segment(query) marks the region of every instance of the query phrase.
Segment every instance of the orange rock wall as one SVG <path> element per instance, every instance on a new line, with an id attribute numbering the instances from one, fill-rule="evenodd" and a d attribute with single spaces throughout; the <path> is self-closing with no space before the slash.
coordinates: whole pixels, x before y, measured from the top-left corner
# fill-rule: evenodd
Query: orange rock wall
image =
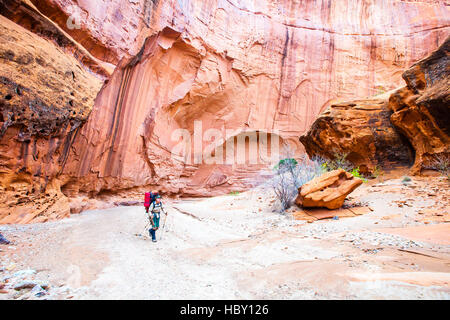
<path id="1" fill-rule="evenodd" d="M 16 210 L 17 204 L 0 212 L 0 216 L 8 216 L 7 222 L 60 217 L 68 212 L 66 195 L 87 194 L 92 197 L 101 192 L 109 192 L 141 186 L 153 186 L 172 193 L 196 195 L 210 195 L 244 188 L 259 166 L 187 165 L 171 159 L 169 152 L 176 142 L 169 139 L 174 129 L 186 129 L 192 133 L 194 120 L 202 120 L 203 131 L 213 128 L 233 130 L 226 138 L 231 139 L 249 131 L 263 131 L 278 137 L 298 152 L 302 152 L 298 138 L 327 105 L 352 98 L 372 95 L 400 87 L 402 71 L 438 47 L 449 33 L 449 10 L 444 1 L 366 1 L 346 0 L 340 1 L 210 0 L 206 1 L 170 0 L 97 0 L 0 0 L 0 14 L 16 25 L 13 29 L 30 32 L 49 45 L 48 58 L 57 61 L 69 60 L 78 66 L 79 77 L 86 77 L 86 89 L 78 98 L 87 117 L 82 120 L 76 135 L 64 130 L 43 135 L 31 134 L 30 141 L 36 140 L 42 154 L 49 150 L 45 163 L 53 163 L 64 154 L 64 165 L 57 164 L 46 174 L 8 156 L 8 164 L 2 164 L 4 187 L 12 192 L 11 181 L 20 176 L 21 191 L 31 192 L 45 180 L 45 191 L 38 195 L 45 198 L 52 190 L 60 200 L 61 214 L 46 209 L 26 216 Z M 64 80 L 65 73 L 61 70 L 52 86 L 37 83 L 33 96 L 69 101 L 71 83 Z M 3 125 L 0 143 L 8 150 L 21 150 L 23 143 L 19 136 L 21 130 L 29 132 L 33 121 L 26 121 L 31 114 L 26 114 L 20 128 Z M 60 141 L 69 141 L 61 151 L 51 152 L 55 137 Z M 100 93 L 98 84 L 108 78 Z M 24 37 L 30 47 L 36 41 Z M 46 77 L 36 73 L 30 80 Z M 2 99 L 2 112 L 9 103 Z M 71 124 L 69 117 L 60 123 Z M 78 13 L 78 19 L 67 22 Z M 5 62 L 0 60 L 1 72 Z M 28 197 L 18 196 L 26 202 Z"/>
<path id="2" fill-rule="evenodd" d="M 450 164 L 450 36 L 443 44 L 428 57 L 418 62 L 405 71 L 403 75 L 407 86 L 398 90 L 392 94 L 389 100 L 389 107 L 393 113 L 390 117 L 391 123 L 403 134 L 408 138 L 415 151 L 415 162 L 411 169 L 412 173 L 418 174 L 423 169 L 442 169 Z"/>
<path id="3" fill-rule="evenodd" d="M 183 128 L 193 133 L 194 120 L 202 120 L 203 131 L 212 128 L 234 129 L 236 135 L 248 131 L 259 131 L 277 134 L 297 152 L 302 152 L 298 137 L 307 130 L 321 110 L 331 103 L 350 98 L 368 96 L 391 90 L 402 84 L 401 72 L 410 65 L 428 54 L 444 40 L 449 31 L 449 10 L 443 2 L 365 1 L 223 1 L 155 1 L 151 17 L 152 32 L 163 30 L 156 39 L 148 40 L 137 62 L 123 61 L 100 94 L 88 123 L 77 138 L 65 174 L 71 177 L 71 189 L 94 192 L 146 185 L 151 185 L 172 193 L 198 195 L 210 195 L 245 188 L 248 177 L 255 173 L 255 166 L 236 166 L 186 165 L 170 158 L 170 151 L 175 144 L 170 138 L 174 129 Z"/>

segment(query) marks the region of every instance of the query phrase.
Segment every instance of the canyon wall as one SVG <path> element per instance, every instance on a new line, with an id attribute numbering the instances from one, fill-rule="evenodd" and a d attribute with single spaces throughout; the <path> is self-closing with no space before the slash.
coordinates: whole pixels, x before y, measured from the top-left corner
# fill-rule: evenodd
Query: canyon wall
<path id="1" fill-rule="evenodd" d="M 299 138 L 310 157 L 322 157 L 330 159 L 346 155 L 346 159 L 365 173 L 373 172 L 377 169 L 401 165 L 411 166 L 411 174 L 420 174 L 423 169 L 437 170 L 444 173 L 450 162 L 450 35 L 439 48 L 428 56 L 413 65 L 402 74 L 407 86 L 366 100 L 356 100 L 332 105 L 319 115 L 309 130 Z"/>
<path id="2" fill-rule="evenodd" d="M 34 220 L 64 217 L 69 214 L 69 204 L 67 198 L 61 193 L 58 178 L 69 156 L 70 147 L 79 130 L 86 121 L 92 108 L 97 93 L 101 88 L 103 81 L 102 75 L 95 75 L 75 58 L 44 39 L 0 15 L 0 178 L 0 221 L 7 222 L 27 222 Z M 51 30 L 55 30 L 51 24 L 46 26 Z"/>
<path id="3" fill-rule="evenodd" d="M 406 138 L 398 132 L 390 120 L 391 113 L 388 101 L 391 93 L 385 93 L 372 98 L 360 100 L 354 100 L 337 104 L 333 104 L 320 114 L 310 128 L 300 139 L 309 157 L 321 157 L 327 159 L 334 159 L 343 157 L 357 167 L 361 173 L 368 174 L 378 169 L 399 166 L 410 166 L 414 159 L 414 152 Z"/>
<path id="4" fill-rule="evenodd" d="M 435 51 L 429 56 L 410 67 L 403 75 L 407 86 L 400 89 L 389 97 L 389 108 L 393 112 L 390 119 L 393 124 L 410 142 L 415 151 L 415 161 L 411 171 L 416 174 L 425 169 L 443 169 L 450 165 L 450 37 Z"/>
<path id="5" fill-rule="evenodd" d="M 443 42 L 449 33 L 450 10 L 444 1 L 361 1 L 351 0 L 283 1 L 267 0 L 261 1 L 213 0 L 205 1 L 161 0 L 95 1 L 47 0 L 19 1 L 0 1 L 1 14 L 16 24 L 48 42 L 69 58 L 73 57 L 94 78 L 106 81 L 100 92 L 92 87 L 86 95 L 99 94 L 94 102 L 86 99 L 90 113 L 86 123 L 70 137 L 66 159 L 57 174 L 47 175 L 29 166 L 24 168 L 20 154 L 6 166 L 2 166 L 2 174 L 13 176 L 24 170 L 32 177 L 26 186 L 30 189 L 43 179 L 48 179 L 47 188 L 71 197 L 81 194 L 92 195 L 143 186 L 155 187 L 167 192 L 188 195 L 210 195 L 242 189 L 248 186 L 248 178 L 255 174 L 262 165 L 215 165 L 211 163 L 187 164 L 169 153 L 178 142 L 171 135 L 178 128 L 193 135 L 195 121 L 201 121 L 203 133 L 215 127 L 224 133 L 223 137 L 226 142 L 254 132 L 269 134 L 298 153 L 303 150 L 298 137 L 307 130 L 320 112 L 328 105 L 349 99 L 383 93 L 402 86 L 402 71 L 429 54 Z M 28 124 L 23 122 L 19 128 L 6 128 L 1 143 L 12 148 L 22 148 L 25 143 L 18 138 L 21 130 L 27 130 Z M 32 15 L 36 21 L 36 12 L 59 32 L 48 32 L 49 28 L 36 28 L 37 23 L 29 23 Z M 3 208 L 0 217 L 9 215 L 8 221 L 16 221 L 16 207 Z M 204 147 L 211 143 L 217 152 L 225 142 L 210 137 L 203 142 Z M 8 188 L 8 181 L 2 178 L 2 187 Z M 67 97 L 55 90 L 52 94 Z M 14 10 L 13 5 L 26 9 Z M 52 134 L 43 138 L 50 141 Z"/>

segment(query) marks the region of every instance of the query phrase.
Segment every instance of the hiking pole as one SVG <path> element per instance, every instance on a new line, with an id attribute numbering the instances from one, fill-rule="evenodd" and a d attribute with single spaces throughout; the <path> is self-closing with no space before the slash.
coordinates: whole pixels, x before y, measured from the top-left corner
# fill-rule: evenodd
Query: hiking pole
<path id="1" fill-rule="evenodd" d="M 165 217 L 162 229 L 161 230 L 160 240 L 162 240 L 162 237 L 164 229 L 166 224 L 167 218 L 167 214 L 165 214 Z"/>
<path id="2" fill-rule="evenodd" d="M 145 235 L 148 231 L 148 227 L 150 226 L 150 219 L 148 215 L 146 217 L 147 222 L 144 228 L 144 233 Z"/>
<path id="3" fill-rule="evenodd" d="M 147 223 L 144 228 L 144 234 L 147 232 L 149 225 L 150 222 L 148 220 Z"/>

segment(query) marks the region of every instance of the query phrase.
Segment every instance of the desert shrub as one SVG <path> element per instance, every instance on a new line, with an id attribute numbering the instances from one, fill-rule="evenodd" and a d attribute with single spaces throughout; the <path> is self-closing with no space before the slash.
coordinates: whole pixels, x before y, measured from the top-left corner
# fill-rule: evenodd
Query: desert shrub
<path id="1" fill-rule="evenodd" d="M 443 176 L 450 180 L 450 156 L 440 154 L 442 155 L 437 155 L 426 168 L 428 169 L 437 170 Z"/>
<path id="2" fill-rule="evenodd" d="M 278 164 L 274 168 L 275 174 L 270 183 L 273 190 L 277 198 L 281 205 L 281 212 L 283 212 L 291 206 L 293 201 L 298 193 L 298 188 L 324 172 L 322 164 L 316 160 L 311 160 L 305 155 L 298 159 L 288 158 L 280 160 Z"/>
<path id="3" fill-rule="evenodd" d="M 345 153 L 335 152 L 332 159 L 329 159 L 325 160 L 324 158 L 323 166 L 326 171 L 331 171 L 336 170 L 341 168 L 345 170 L 346 171 L 350 172 L 353 170 L 353 166 L 351 162 L 347 160 L 348 153 Z"/>
<path id="4" fill-rule="evenodd" d="M 375 179 L 376 178 L 380 176 L 383 176 L 384 175 L 384 171 L 379 167 L 377 166 L 376 165 L 372 171 L 372 175 Z"/>
<path id="5" fill-rule="evenodd" d="M 355 167 L 357 168 L 354 168 L 349 172 L 355 177 L 359 178 L 364 181 L 362 182 L 367 182 L 368 180 L 360 174 L 359 169 L 359 167 Z"/>
<path id="6" fill-rule="evenodd" d="M 283 172 L 278 169 L 275 175 L 271 181 L 271 185 L 276 196 L 281 205 L 281 212 L 283 212 L 291 206 L 292 201 L 296 194 L 296 189 L 291 176 L 289 172 L 285 171 Z"/>
<path id="7" fill-rule="evenodd" d="M 342 169 L 350 173 L 355 177 L 359 178 L 363 180 L 363 182 L 369 182 L 360 172 L 359 167 L 355 167 L 351 162 L 347 160 L 348 153 L 335 152 L 333 159 L 328 159 L 317 157 L 313 158 L 320 163 L 322 168 L 325 172 L 327 171 L 331 171 L 339 169 Z M 379 175 L 379 170 L 378 173 Z"/>
<path id="8" fill-rule="evenodd" d="M 405 184 L 411 181 L 412 179 L 408 176 L 404 176 L 402 180 L 402 183 Z"/>

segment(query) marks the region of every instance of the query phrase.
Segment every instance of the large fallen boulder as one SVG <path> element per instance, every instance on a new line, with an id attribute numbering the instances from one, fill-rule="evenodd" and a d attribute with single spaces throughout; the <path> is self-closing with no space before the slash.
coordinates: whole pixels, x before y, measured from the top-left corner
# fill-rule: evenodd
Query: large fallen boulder
<path id="1" fill-rule="evenodd" d="M 412 168 L 412 174 L 419 174 L 423 168 L 433 168 L 433 164 L 439 159 L 450 159 L 450 37 L 448 37 L 441 47 L 426 58 L 416 63 L 403 73 L 403 77 L 408 85 L 392 94 L 389 100 L 389 107 L 394 113 L 389 117 L 393 125 L 408 138 L 415 151 L 415 162 Z"/>
<path id="2" fill-rule="evenodd" d="M 314 179 L 300 187 L 298 196 L 295 201 L 298 206 L 305 207 L 325 207 L 329 209 L 337 209 L 342 206 L 346 197 L 359 186 L 363 183 L 363 181 L 342 169 L 338 169 L 326 173 Z"/>

